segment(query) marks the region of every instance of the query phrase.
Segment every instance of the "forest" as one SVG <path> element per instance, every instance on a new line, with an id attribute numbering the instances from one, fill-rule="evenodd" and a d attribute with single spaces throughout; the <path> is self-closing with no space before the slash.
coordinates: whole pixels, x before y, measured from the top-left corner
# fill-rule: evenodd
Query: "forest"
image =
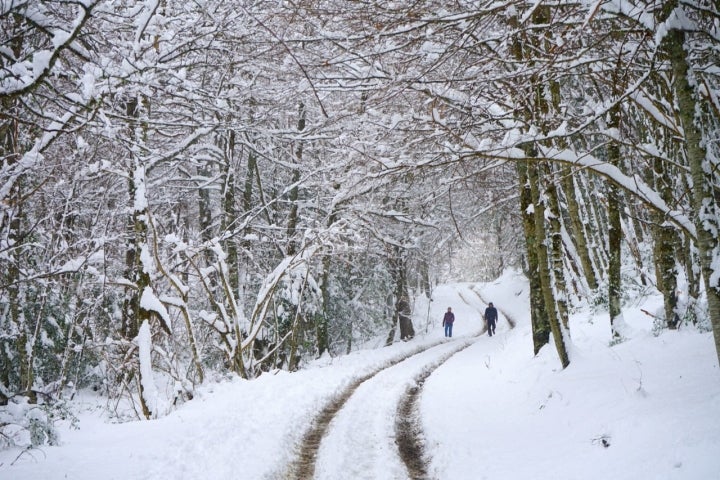
<path id="1" fill-rule="evenodd" d="M 630 292 L 657 289 L 664 297 L 664 311 L 654 319 L 659 330 L 692 325 L 712 331 L 720 353 L 720 9 L 709 0 L 603 0 L 579 2 L 534 0 L 381 1 L 375 0 L 142 0 L 1 0 L 0 19 L 0 406 L 19 400 L 53 406 L 85 387 L 106 395 L 110 409 L 123 399 L 134 404 L 136 418 L 158 418 L 192 398 L 197 385 L 232 375 L 250 379 L 274 369 L 298 370 L 307 358 L 344 354 L 373 337 L 406 342 L 417 334 L 409 316 L 417 296 L 430 296 L 441 280 L 493 280 L 509 266 L 524 270 L 530 282 L 534 349 L 553 343 L 563 366 L 570 365 L 568 315 L 581 302 L 607 309 L 616 342 L 622 342 L 623 306 Z"/>

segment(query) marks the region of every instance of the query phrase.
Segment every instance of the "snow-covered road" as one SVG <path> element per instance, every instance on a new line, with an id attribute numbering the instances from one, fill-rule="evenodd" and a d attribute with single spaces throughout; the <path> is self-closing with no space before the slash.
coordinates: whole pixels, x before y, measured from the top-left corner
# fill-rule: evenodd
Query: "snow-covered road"
<path id="1" fill-rule="evenodd" d="M 382 371 L 360 385 L 334 419 L 321 444 L 316 463 L 315 480 L 355 479 L 359 480 L 402 479 L 408 478 L 407 470 L 398 453 L 395 429 L 398 406 L 409 387 L 415 385 L 415 380 L 425 369 L 432 368 L 469 344 L 467 340 L 448 340 L 448 342 L 431 348 Z"/>
<path id="2" fill-rule="evenodd" d="M 410 390 L 421 388 L 418 384 L 451 357 L 472 344 L 483 331 L 482 316 L 481 312 L 485 305 L 478 294 L 469 288 L 459 288 L 445 301 L 450 300 L 462 327 L 458 329 L 462 334 L 411 356 L 378 372 L 352 388 L 332 411 L 331 420 L 321 420 L 325 425 L 313 429 L 322 432 L 322 438 L 316 452 L 304 461 L 315 462 L 310 468 L 305 468 L 301 475 L 318 479 L 406 479 L 418 474 L 408 474 L 408 467 L 401 458 L 399 442 L 408 443 L 408 424 L 413 423 L 413 419 L 400 419 L 399 409 L 401 405 L 412 409 Z M 415 428 L 411 430 L 419 430 L 420 422 L 415 420 Z"/>

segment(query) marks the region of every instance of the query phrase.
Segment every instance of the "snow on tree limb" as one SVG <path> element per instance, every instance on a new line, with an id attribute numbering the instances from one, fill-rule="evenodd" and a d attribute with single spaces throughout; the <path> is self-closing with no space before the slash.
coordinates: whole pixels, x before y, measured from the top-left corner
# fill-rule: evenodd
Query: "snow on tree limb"
<path id="1" fill-rule="evenodd" d="M 143 291 L 140 301 L 140 307 L 148 311 L 156 313 L 160 319 L 164 329 L 169 333 L 171 332 L 171 326 L 172 324 L 170 316 L 165 306 L 158 298 L 153 291 L 151 287 L 147 286 Z"/>
<path id="2" fill-rule="evenodd" d="M 516 148 L 511 148 L 503 150 L 499 150 L 492 155 L 486 155 L 492 158 L 502 158 L 512 161 L 533 161 L 544 160 L 558 162 L 591 171 L 607 179 L 635 196 L 648 206 L 662 213 L 673 223 L 681 228 L 694 239 L 698 238 L 695 226 L 689 218 L 683 213 L 673 209 L 650 187 L 637 175 L 629 176 L 622 172 L 619 168 L 601 160 L 588 153 L 579 156 L 575 151 L 543 147 L 539 147 L 539 157 L 528 158 L 523 150 Z"/>
<path id="3" fill-rule="evenodd" d="M 153 418 L 157 418 L 165 414 L 167 409 L 166 403 L 161 397 L 154 380 L 152 366 L 152 339 L 151 330 L 148 321 L 144 321 L 140 327 L 136 340 L 138 345 L 140 370 L 140 379 L 142 387 L 141 394 L 145 403 L 148 407 Z"/>
<path id="4" fill-rule="evenodd" d="M 71 24 L 73 28 L 69 31 L 65 31 L 58 28 L 52 28 L 53 36 L 51 40 L 53 48 L 49 50 L 39 50 L 35 52 L 31 60 L 24 60 L 18 59 L 10 68 L 4 67 L 0 72 L 0 100 L 19 97 L 36 88 L 52 71 L 61 53 L 73 43 L 91 16 L 93 8 L 97 5 L 99 0 L 88 0 L 88 1 L 75 3 L 80 7 L 80 11 L 75 19 Z M 1 9 L 11 11 L 24 3 L 3 2 Z M 32 13 L 38 13 L 33 10 L 24 14 L 32 23 Z"/>
<path id="5" fill-rule="evenodd" d="M 317 246 L 309 246 L 302 250 L 297 255 L 284 257 L 273 271 L 266 277 L 260 290 L 257 295 L 257 301 L 251 316 L 253 321 L 251 329 L 242 343 L 241 348 L 244 349 L 252 343 L 262 327 L 264 322 L 256 320 L 263 319 L 269 306 L 269 301 L 272 297 L 273 293 L 284 276 L 293 271 L 304 266 L 308 260 L 314 255 L 317 250 Z"/>

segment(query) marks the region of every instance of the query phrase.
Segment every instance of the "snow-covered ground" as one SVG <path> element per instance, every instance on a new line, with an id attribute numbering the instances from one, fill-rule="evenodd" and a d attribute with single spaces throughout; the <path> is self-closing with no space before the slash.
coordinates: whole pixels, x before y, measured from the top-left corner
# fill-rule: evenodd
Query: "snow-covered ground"
<path id="1" fill-rule="evenodd" d="M 281 479 L 314 415 L 336 394 L 355 380 L 429 344 L 434 347 L 386 369 L 360 386 L 336 417 L 319 449 L 315 478 L 342 479 L 406 479 L 406 475 L 395 456 L 393 422 L 396 400 L 424 366 L 437 361 L 455 348 L 469 344 L 435 370 L 425 383 L 419 405 L 431 478 L 454 480 L 505 479 L 563 480 L 578 479 L 665 479 L 710 480 L 720 478 L 720 372 L 711 334 L 688 329 L 652 336 L 652 319 L 639 310 L 658 311 L 661 299 L 651 297 L 643 305 L 623 312 L 629 327 L 628 340 L 611 348 L 607 314 L 576 313 L 570 321 L 573 345 L 571 366 L 562 370 L 552 344 L 533 357 L 526 284 L 521 277 L 510 273 L 490 284 L 456 284 L 437 287 L 431 305 L 416 303 L 415 328 L 422 334 L 412 341 L 383 348 L 371 348 L 336 358 L 324 357 L 296 373 L 276 372 L 251 381 L 237 380 L 203 386 L 195 399 L 163 419 L 110 425 L 92 397 L 79 406 L 79 429 L 61 428 L 61 445 L 22 452 L 15 450 L 0 452 L 0 480 L 197 479 Z M 479 336 L 484 301 L 493 301 L 501 313 L 496 337 Z M 449 305 L 456 315 L 453 340 L 444 339 L 440 322 Z M 518 322 L 511 330 L 506 315 Z"/>

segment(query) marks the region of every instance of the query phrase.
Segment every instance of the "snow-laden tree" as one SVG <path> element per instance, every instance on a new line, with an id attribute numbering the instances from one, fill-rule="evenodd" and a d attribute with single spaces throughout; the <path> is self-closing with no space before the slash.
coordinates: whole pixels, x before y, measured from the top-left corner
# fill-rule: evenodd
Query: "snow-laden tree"
<path id="1" fill-rule="evenodd" d="M 97 248 L 94 241 L 73 236 L 73 227 L 93 220 L 78 213 L 83 197 L 67 179 L 74 171 L 69 165 L 82 145 L 82 140 L 66 142 L 62 134 L 81 128 L 96 98 L 86 87 L 86 74 L 82 67 L 87 59 L 87 51 L 80 42 L 98 2 L 74 3 L 4 2 L 0 14 L 2 49 L 0 56 L 0 102 L 3 106 L 0 121 L 0 273 L 0 328 L 3 332 L 0 351 L 0 402 L 6 402 L 9 397 L 22 394 L 34 402 L 41 393 L 55 394 L 65 383 L 57 380 L 68 375 L 74 353 L 73 343 L 82 338 L 83 319 L 92 303 L 92 289 L 86 289 L 80 279 L 69 273 L 87 262 Z M 37 363 L 43 363 L 43 377 L 38 375 Z M 81 298 L 74 298 L 76 288 Z"/>

